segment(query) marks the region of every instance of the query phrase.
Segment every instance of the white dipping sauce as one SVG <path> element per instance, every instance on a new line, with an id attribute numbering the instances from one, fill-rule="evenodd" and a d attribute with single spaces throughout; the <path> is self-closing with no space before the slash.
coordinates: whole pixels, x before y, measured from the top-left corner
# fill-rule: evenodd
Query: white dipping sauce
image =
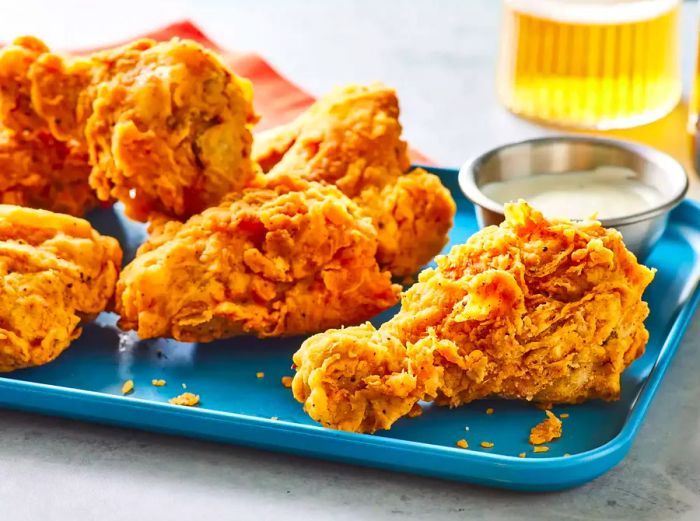
<path id="1" fill-rule="evenodd" d="M 635 172 L 625 167 L 602 166 L 593 170 L 555 174 L 541 174 L 498 182 L 489 183 L 480 187 L 481 191 L 492 200 L 502 203 L 524 199 L 532 206 L 544 213 L 547 217 L 577 219 L 586 219 L 594 216 L 599 219 L 605 219 L 621 217 L 645 211 L 658 205 L 662 194 L 655 188 L 645 184 L 636 178 Z"/>

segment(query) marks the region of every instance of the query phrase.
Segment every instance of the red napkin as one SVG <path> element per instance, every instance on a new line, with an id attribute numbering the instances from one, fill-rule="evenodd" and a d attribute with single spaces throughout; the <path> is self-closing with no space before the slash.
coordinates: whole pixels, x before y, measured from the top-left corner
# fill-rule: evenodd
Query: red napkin
<path id="1" fill-rule="evenodd" d="M 262 116 L 260 122 L 256 127 L 257 131 L 267 129 L 291 121 L 313 103 L 315 98 L 282 76 L 274 69 L 260 56 L 254 53 L 240 53 L 227 51 L 209 39 L 202 31 L 189 21 L 182 21 L 140 36 L 160 41 L 165 41 L 175 37 L 191 39 L 198 42 L 222 55 L 234 72 L 239 75 L 248 78 L 254 85 L 254 102 L 256 111 Z M 423 164 L 433 164 L 430 160 L 415 150 L 410 150 L 411 162 Z"/>

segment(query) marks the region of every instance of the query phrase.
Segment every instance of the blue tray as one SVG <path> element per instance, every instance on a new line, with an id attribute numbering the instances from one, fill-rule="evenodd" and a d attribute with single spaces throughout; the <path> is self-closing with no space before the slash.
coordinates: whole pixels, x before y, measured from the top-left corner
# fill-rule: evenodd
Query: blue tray
<path id="1" fill-rule="evenodd" d="M 323 429 L 312 422 L 279 379 L 290 374 L 291 357 L 303 338 L 264 340 L 238 338 L 201 345 L 162 340 L 136 342 L 114 328 L 116 317 L 106 313 L 85 328 L 82 337 L 55 362 L 44 367 L 17 371 L 0 379 L 0 406 L 111 424 L 208 439 L 297 454 L 512 489 L 531 490 L 557 490 L 581 484 L 606 472 L 623 458 L 630 447 L 698 303 L 697 283 L 700 272 L 700 205 L 686 200 L 671 214 L 668 229 L 646 262 L 659 270 L 646 294 L 652 312 L 646 324 L 652 334 L 645 354 L 624 373 L 621 399 L 613 404 L 594 401 L 578 406 L 555 407 L 555 412 L 571 414 L 564 422 L 564 437 L 550 444 L 550 452 L 535 455 L 527 441 L 530 428 L 544 418 L 544 413 L 529 403 L 485 400 L 452 410 L 428 405 L 420 418 L 400 420 L 391 431 L 371 436 Z M 129 256 L 143 237 L 143 228 L 124 219 L 117 209 L 95 213 L 91 220 L 98 228 L 119 238 Z M 450 243 L 461 243 L 477 229 L 473 208 L 459 192 L 455 170 L 430 169 L 441 176 L 458 202 L 458 213 Z M 201 407 L 195 408 L 168 405 L 167 399 L 183 392 L 181 384 L 201 396 Z M 135 381 L 135 392 L 125 398 L 119 388 L 127 378 Z M 469 441 L 470 450 L 455 448 L 455 442 L 463 437 Z M 150 383 L 155 377 L 167 380 L 166 387 L 154 387 Z M 494 442 L 493 449 L 481 449 L 480 441 Z M 395 309 L 376 318 L 376 323 L 385 320 Z M 487 406 L 496 410 L 491 416 L 484 413 Z M 264 379 L 256 378 L 257 371 L 265 372 Z M 518 458 L 519 452 L 527 452 L 527 459 Z"/>

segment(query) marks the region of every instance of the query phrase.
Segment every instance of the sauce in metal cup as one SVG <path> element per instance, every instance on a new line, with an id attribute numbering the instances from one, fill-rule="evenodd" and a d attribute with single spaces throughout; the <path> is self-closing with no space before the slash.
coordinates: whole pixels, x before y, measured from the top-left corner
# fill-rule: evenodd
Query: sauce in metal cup
<path id="1" fill-rule="evenodd" d="M 604 226 L 618 229 L 622 233 L 627 247 L 641 259 L 645 258 L 665 229 L 668 212 L 683 200 L 688 188 L 688 179 L 683 167 L 673 158 L 652 148 L 619 140 L 574 136 L 559 136 L 535 139 L 505 145 L 489 151 L 467 162 L 460 171 L 459 180 L 462 191 L 477 206 L 477 218 L 481 226 L 499 224 L 503 219 L 503 197 L 495 197 L 493 187 L 510 185 L 513 200 L 532 198 L 533 206 L 543 211 L 547 217 L 577 219 L 588 216 L 580 214 L 584 205 L 598 213 L 598 218 Z M 569 184 L 580 185 L 577 191 L 570 187 L 565 190 L 552 189 L 562 185 L 562 176 L 572 175 L 577 178 Z M 586 193 L 587 187 L 594 187 L 599 193 L 599 208 L 595 207 L 595 198 Z M 544 196 L 549 197 L 549 204 L 538 208 L 537 199 L 544 200 Z M 606 186 L 605 173 L 614 172 L 617 179 L 609 178 Z M 602 196 L 607 185 L 610 191 Z"/>

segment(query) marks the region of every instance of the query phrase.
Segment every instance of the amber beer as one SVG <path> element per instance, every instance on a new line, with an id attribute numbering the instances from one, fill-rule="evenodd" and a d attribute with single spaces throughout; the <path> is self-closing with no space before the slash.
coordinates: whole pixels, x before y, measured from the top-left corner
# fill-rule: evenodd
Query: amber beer
<path id="1" fill-rule="evenodd" d="M 498 83 L 499 96 L 507 108 L 522 116 L 563 126 L 602 129 L 637 126 L 660 118 L 672 110 L 680 100 L 681 86 L 677 28 L 680 6 L 680 0 L 504 0 L 503 30 Z"/>

